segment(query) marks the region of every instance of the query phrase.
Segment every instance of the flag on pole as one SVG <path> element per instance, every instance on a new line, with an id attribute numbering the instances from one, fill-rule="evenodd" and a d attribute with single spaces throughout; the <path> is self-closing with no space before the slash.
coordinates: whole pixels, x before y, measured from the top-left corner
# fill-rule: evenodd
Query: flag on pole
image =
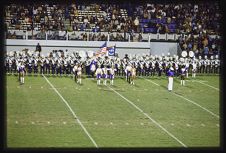
<path id="1" fill-rule="evenodd" d="M 108 49 L 107 51 L 107 42 L 106 42 L 100 47 L 100 51 L 99 49 L 95 54 L 95 56 L 103 55 L 107 53 Z"/>
<path id="2" fill-rule="evenodd" d="M 108 52 L 108 55 L 111 56 L 115 56 L 116 45 L 112 46 L 111 46 L 107 48 Z"/>

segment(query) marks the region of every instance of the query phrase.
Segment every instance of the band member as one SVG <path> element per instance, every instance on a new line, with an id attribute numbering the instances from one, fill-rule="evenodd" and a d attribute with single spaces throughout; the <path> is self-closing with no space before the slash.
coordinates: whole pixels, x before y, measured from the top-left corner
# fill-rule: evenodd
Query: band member
<path id="1" fill-rule="evenodd" d="M 37 74 L 38 72 L 38 59 L 34 58 L 33 62 L 34 64 L 34 74 Z"/>
<path id="2" fill-rule="evenodd" d="M 82 68 L 81 64 L 78 64 L 78 69 L 77 76 L 78 78 L 77 83 L 81 84 L 83 82 L 81 82 Z"/>
<path id="3" fill-rule="evenodd" d="M 181 71 L 181 85 L 184 86 L 185 84 L 185 79 L 186 71 L 185 66 L 182 66 Z"/>
<path id="4" fill-rule="evenodd" d="M 167 73 L 168 77 L 168 91 L 172 91 L 173 89 L 173 80 L 174 74 L 174 70 L 171 66 Z"/>
<path id="5" fill-rule="evenodd" d="M 110 75 L 109 73 L 110 85 L 113 85 L 115 72 L 114 66 L 112 66 L 109 71 Z"/>
<path id="6" fill-rule="evenodd" d="M 44 72 L 44 64 L 45 60 L 41 57 L 40 62 L 40 73 L 43 74 Z"/>
<path id="7" fill-rule="evenodd" d="M 74 74 L 73 77 L 73 81 L 74 79 L 77 83 L 77 76 L 78 68 L 78 64 L 76 62 L 73 68 L 73 72 Z"/>
<path id="8" fill-rule="evenodd" d="M 131 70 L 132 68 L 130 64 L 129 63 L 126 67 L 125 71 L 126 73 L 126 80 L 129 84 L 130 83 L 131 75 Z"/>
<path id="9" fill-rule="evenodd" d="M 102 74 L 102 69 L 99 67 L 101 66 L 97 66 L 96 73 L 95 73 L 97 80 L 97 85 L 100 85 L 100 82 Z"/>
<path id="10" fill-rule="evenodd" d="M 45 63 L 45 73 L 48 74 L 50 74 L 50 65 L 49 60 L 46 56 Z M 47 72 L 48 72 L 49 73 L 47 73 Z"/>
<path id="11" fill-rule="evenodd" d="M 197 66 L 196 61 L 193 61 L 192 66 L 192 77 L 195 78 L 196 76 Z"/>
<path id="12" fill-rule="evenodd" d="M 94 79 L 94 75 L 96 70 L 96 66 L 95 61 L 92 61 L 91 65 L 90 66 L 90 72 L 92 76 L 93 80 Z"/>
<path id="13" fill-rule="evenodd" d="M 135 65 L 132 65 L 131 74 L 131 84 L 134 85 L 135 84 L 134 81 L 136 77 L 136 70 Z"/>
<path id="14" fill-rule="evenodd" d="M 189 61 L 188 60 L 189 59 L 185 60 L 185 68 L 186 74 L 186 78 L 188 78 L 189 72 Z"/>
<path id="15" fill-rule="evenodd" d="M 19 68 L 19 69 L 20 83 L 23 84 L 24 84 L 24 77 L 26 72 L 24 62 L 22 62 Z"/>

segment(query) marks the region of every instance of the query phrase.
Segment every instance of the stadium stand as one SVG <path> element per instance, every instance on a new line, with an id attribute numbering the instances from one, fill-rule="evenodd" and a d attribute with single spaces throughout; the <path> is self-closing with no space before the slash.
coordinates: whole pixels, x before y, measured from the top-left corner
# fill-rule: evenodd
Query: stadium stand
<path id="1" fill-rule="evenodd" d="M 17 39 L 60 40 L 73 40 L 96 41 L 139 41 L 137 42 L 155 40 L 178 40 L 182 50 L 187 50 L 191 49 L 195 50 L 197 54 L 217 54 L 220 49 L 220 22 L 221 16 L 218 2 L 216 0 L 215 2 L 203 3 L 158 3 L 141 2 L 137 4 L 130 3 L 126 5 L 118 3 L 113 4 L 100 2 L 102 3 L 94 2 L 90 4 L 81 4 L 77 3 L 67 4 L 47 4 L 43 3 L 31 5 L 27 4 L 14 4 L 8 5 L 5 9 L 5 23 L 7 27 L 7 39 Z"/>

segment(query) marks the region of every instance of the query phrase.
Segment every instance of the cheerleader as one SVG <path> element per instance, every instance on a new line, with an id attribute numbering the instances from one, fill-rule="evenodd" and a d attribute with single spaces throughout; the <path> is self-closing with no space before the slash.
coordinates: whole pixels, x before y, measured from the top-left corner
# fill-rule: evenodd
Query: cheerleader
<path id="1" fill-rule="evenodd" d="M 106 85 L 107 81 L 107 69 L 105 65 L 103 69 L 102 67 L 102 72 L 103 84 Z"/>
<path id="2" fill-rule="evenodd" d="M 23 84 L 24 84 L 24 77 L 26 72 L 24 63 L 23 61 L 19 67 L 19 73 L 20 83 Z"/>
<path id="3" fill-rule="evenodd" d="M 133 65 L 131 71 L 131 84 L 134 85 L 134 81 L 136 76 L 136 70 L 135 65 Z"/>
<path id="4" fill-rule="evenodd" d="M 81 64 L 78 64 L 78 68 L 77 75 L 78 78 L 77 83 L 81 84 L 81 80 L 82 70 Z"/>
<path id="5" fill-rule="evenodd" d="M 97 80 L 97 85 L 100 85 L 100 81 L 102 74 L 102 68 L 101 70 L 100 65 L 99 67 L 98 65 L 95 73 Z"/>
<path id="6" fill-rule="evenodd" d="M 111 69 L 110 67 L 110 72 L 109 77 L 110 81 L 110 85 L 113 85 L 114 78 L 115 72 L 114 66 L 113 65 Z"/>

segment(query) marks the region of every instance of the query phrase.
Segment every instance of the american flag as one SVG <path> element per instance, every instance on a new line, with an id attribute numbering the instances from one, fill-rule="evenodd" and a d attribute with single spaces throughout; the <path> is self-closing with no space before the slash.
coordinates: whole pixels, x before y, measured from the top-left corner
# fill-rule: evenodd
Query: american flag
<path id="1" fill-rule="evenodd" d="M 95 54 L 95 56 L 103 55 L 107 53 L 108 52 L 107 47 L 107 42 L 106 42 L 100 47 L 100 51 L 99 49 Z"/>

